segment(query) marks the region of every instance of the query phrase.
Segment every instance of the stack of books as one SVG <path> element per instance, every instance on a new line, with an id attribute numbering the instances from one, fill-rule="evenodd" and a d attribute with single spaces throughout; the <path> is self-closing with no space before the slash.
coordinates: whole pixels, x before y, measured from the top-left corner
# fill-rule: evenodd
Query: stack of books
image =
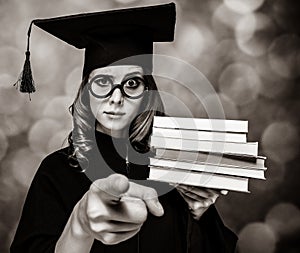
<path id="1" fill-rule="evenodd" d="M 150 159 L 150 170 L 149 179 L 159 181 L 177 184 L 183 184 L 223 190 L 230 190 L 244 192 L 249 192 L 248 186 L 250 178 L 261 179 L 265 179 L 265 157 L 258 156 L 258 142 L 247 142 L 248 122 L 239 120 L 204 119 L 196 118 L 154 117 L 153 129 L 150 144 L 155 150 L 155 157 Z"/>

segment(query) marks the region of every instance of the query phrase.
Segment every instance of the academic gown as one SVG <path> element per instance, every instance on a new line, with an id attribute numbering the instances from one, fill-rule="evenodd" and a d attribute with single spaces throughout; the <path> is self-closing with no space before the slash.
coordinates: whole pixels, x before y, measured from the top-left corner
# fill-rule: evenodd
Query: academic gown
<path id="1" fill-rule="evenodd" d="M 92 177 L 69 165 L 66 147 L 48 155 L 42 162 L 35 175 L 27 195 L 18 227 L 10 249 L 12 253 L 54 253 L 55 245 L 61 234 L 75 205 L 89 189 Z M 91 249 L 90 253 L 113 253 L 117 252 L 144 253 L 181 253 L 188 252 L 192 253 L 213 252 L 234 252 L 237 239 L 236 235 L 225 226 L 213 205 L 203 214 L 199 221 L 193 219 L 186 203 L 177 191 L 171 188 L 162 194 L 159 191 L 159 200 L 164 209 L 164 216 L 156 217 L 149 213 L 147 219 L 138 234 L 127 240 L 115 245 L 105 245 L 95 239 Z M 139 160 L 131 158 L 137 154 L 132 148 L 128 149 L 128 142 L 124 139 L 116 139 L 96 131 L 96 140 L 100 153 L 95 152 L 98 156 L 89 157 L 90 161 L 89 166 L 92 176 L 106 176 L 113 173 L 119 173 L 127 176 L 132 179 L 146 179 L 149 171 L 148 166 L 142 164 L 142 160 L 149 159 L 145 156 L 141 156 Z M 130 162 L 128 167 L 124 158 L 127 155 Z M 157 184 L 150 185 L 156 188 Z M 170 186 L 166 185 L 165 189 Z"/>

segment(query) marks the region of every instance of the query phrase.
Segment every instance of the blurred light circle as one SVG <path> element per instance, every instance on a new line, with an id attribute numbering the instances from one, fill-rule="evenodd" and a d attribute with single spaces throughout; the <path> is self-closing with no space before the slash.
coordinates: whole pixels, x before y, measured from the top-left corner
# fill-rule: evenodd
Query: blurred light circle
<path id="1" fill-rule="evenodd" d="M 282 77 L 279 77 L 275 80 L 270 80 L 271 78 L 268 80 L 262 81 L 262 84 L 261 84 L 259 93 L 264 96 L 264 97 L 273 99 L 280 98 L 286 98 L 290 95 L 291 91 L 292 93 L 293 81 L 281 78 Z M 275 76 L 277 75 L 273 75 L 273 77 Z"/>
<path id="2" fill-rule="evenodd" d="M 275 252 L 276 246 L 276 240 L 277 240 L 274 232 L 267 224 L 258 222 L 254 222 L 256 223 L 251 223 L 245 226 L 240 232 L 238 236 L 239 238 L 237 245 L 237 247 L 240 253 L 271 253 Z"/>
<path id="3" fill-rule="evenodd" d="M 204 103 L 206 106 L 210 108 L 211 113 L 210 117 L 215 118 L 220 118 L 220 114 L 218 109 L 215 105 L 219 103 L 216 101 L 220 101 L 221 104 L 223 108 L 226 119 L 235 119 L 239 118 L 239 114 L 237 108 L 235 104 L 230 98 L 223 94 L 219 93 L 220 94 L 212 94 L 207 96 L 204 100 L 205 100 Z M 216 108 L 216 109 L 214 113 L 214 108 Z"/>
<path id="4" fill-rule="evenodd" d="M 68 146 L 68 141 L 67 141 L 70 130 L 62 130 L 53 135 L 49 141 L 48 146 L 48 152 L 51 153 L 57 150 Z"/>
<path id="5" fill-rule="evenodd" d="M 11 46 L 4 46 L 0 47 L 0 60 L 1 58 L 0 64 L 1 74 L 6 74 L 10 75 L 15 76 L 15 80 L 11 85 L 17 80 L 19 76 L 24 63 L 25 58 L 25 54 L 22 55 L 22 52 L 16 48 Z"/>
<path id="6" fill-rule="evenodd" d="M 234 29 L 234 28 L 236 24 L 242 16 L 242 15 L 229 8 L 228 6 L 224 4 L 220 4 L 215 10 L 212 19 L 213 19 L 213 23 L 218 24 L 222 24 L 230 28 Z"/>
<path id="7" fill-rule="evenodd" d="M 31 45 L 34 45 L 34 50 L 31 50 L 31 65 L 32 69 L 33 77 L 37 86 L 45 85 L 50 84 L 49 88 L 55 89 L 60 87 L 52 84 L 58 83 L 57 74 L 61 67 L 65 65 L 63 55 L 60 53 L 63 48 L 58 40 L 49 37 L 49 34 L 41 31 L 35 31 L 34 36 L 31 36 Z"/>
<path id="8" fill-rule="evenodd" d="M 23 107 L 25 100 L 24 94 L 20 94 L 20 92 L 13 87 L 12 86 L 8 87 L 10 86 L 6 87 L 0 87 L 0 114 L 13 114 L 20 110 Z"/>
<path id="9" fill-rule="evenodd" d="M 0 204 L 1 202 L 5 203 L 5 204 L 15 200 L 18 195 L 20 189 L 17 187 L 16 186 L 16 182 L 13 176 L 12 177 L 11 169 L 10 171 L 11 166 L 7 166 L 13 162 L 14 161 L 10 160 L 4 163 L 7 167 L 4 169 L 9 171 L 2 171 L 0 179 Z"/>
<path id="10" fill-rule="evenodd" d="M 29 145 L 32 151 L 33 151 L 40 155 L 44 155 L 48 153 L 48 149 L 49 141 L 53 135 L 54 135 L 62 129 L 62 124 L 57 121 L 58 120 L 48 119 L 42 119 L 38 121 L 30 128 L 28 138 Z"/>
<path id="11" fill-rule="evenodd" d="M 231 39 L 225 39 L 218 43 L 214 50 L 212 51 L 210 55 L 213 59 L 211 71 L 209 77 L 210 81 L 214 84 L 216 88 L 220 76 L 226 67 L 234 62 L 245 62 L 249 61 L 249 57 L 240 50 L 239 49 L 237 45 L 235 40 Z"/>
<path id="12" fill-rule="evenodd" d="M 265 172 L 265 174 L 266 180 L 250 180 L 250 187 L 251 192 L 262 191 L 272 191 L 276 188 L 280 187 L 284 179 L 286 168 L 284 164 L 272 161 L 270 158 L 267 158 L 265 166 L 268 168 Z"/>
<path id="13" fill-rule="evenodd" d="M 183 86 L 176 83 L 165 80 L 162 79 L 164 78 L 156 78 L 164 81 L 160 83 L 165 85 L 164 89 L 160 91 L 160 95 L 163 101 L 164 101 L 164 105 L 166 114 L 179 117 L 183 117 L 187 116 L 190 117 L 193 115 L 194 107 L 195 109 L 194 103 L 198 102 L 199 104 L 199 101 L 194 101 L 197 100 L 193 95 L 191 98 L 191 92 L 190 92 Z"/>
<path id="14" fill-rule="evenodd" d="M 247 15 L 240 19 L 235 28 L 235 35 L 239 48 L 245 53 L 251 56 L 257 57 L 262 55 L 266 53 L 273 39 L 275 34 L 275 30 L 273 21 L 266 15 L 261 13 L 252 13 Z"/>
<path id="15" fill-rule="evenodd" d="M 9 146 L 8 140 L 6 136 L 2 130 L 1 128 L 0 131 L 0 162 L 6 154 L 7 150 Z"/>
<path id="16" fill-rule="evenodd" d="M 0 88 L 5 88 L 12 87 L 15 82 L 17 81 L 17 77 L 13 76 L 9 74 L 3 73 L 4 74 L 0 74 Z"/>
<path id="17" fill-rule="evenodd" d="M 270 5 L 272 12 L 271 14 L 275 19 L 278 24 L 287 31 L 294 33 L 300 33 L 299 19 L 300 7 L 300 3 L 299 1 L 289 0 L 274 0 Z"/>
<path id="18" fill-rule="evenodd" d="M 257 21 L 255 15 L 251 13 L 252 14 L 246 15 L 240 19 L 236 25 L 235 30 L 235 35 L 238 42 L 244 42 L 250 40 L 253 36 L 255 32 L 256 28 L 256 23 Z"/>
<path id="19" fill-rule="evenodd" d="M 80 85 L 82 77 L 82 68 L 81 66 L 73 69 L 68 75 L 66 79 L 65 86 L 65 94 L 74 99 L 76 95 Z"/>
<path id="20" fill-rule="evenodd" d="M 137 2 L 137 0 L 113 0 L 116 2 L 120 4 L 130 4 L 136 2 Z"/>
<path id="21" fill-rule="evenodd" d="M 300 117 L 298 117 L 298 116 L 300 109 L 300 100 L 296 98 L 295 99 L 291 99 L 284 104 L 284 106 L 281 106 L 279 110 L 278 109 L 277 118 L 280 119 L 282 121 L 288 121 L 292 123 L 294 125 L 300 125 Z"/>
<path id="22" fill-rule="evenodd" d="M 266 217 L 266 222 L 276 233 L 279 237 L 285 237 L 300 232 L 300 210 L 294 205 L 290 203 L 279 203 L 271 208 L 268 213 Z"/>
<path id="23" fill-rule="evenodd" d="M 264 0 L 242 0 L 244 1 L 236 0 L 224 0 L 225 5 L 227 6 L 234 11 L 238 13 L 243 14 L 255 11 L 256 10 L 260 7 L 261 7 L 264 2 Z"/>
<path id="24" fill-rule="evenodd" d="M 44 110 L 43 115 L 44 118 L 50 118 L 56 120 L 62 124 L 64 125 L 71 126 L 72 119 L 71 115 L 69 111 L 69 106 L 73 103 L 73 99 L 67 96 L 59 96 L 51 99 L 47 104 Z"/>
<path id="25" fill-rule="evenodd" d="M 274 122 L 274 118 L 276 118 L 276 115 L 282 106 L 276 101 L 264 98 L 260 96 L 257 99 L 246 105 L 239 107 L 239 111 L 241 118 L 247 119 L 249 122 L 249 127 L 250 131 L 248 133 L 248 140 L 254 142 L 260 140 L 263 132 L 268 125 Z M 259 145 L 261 148 L 261 143 Z"/>
<path id="26" fill-rule="evenodd" d="M 11 136 L 15 136 L 28 129 L 31 120 L 30 119 L 22 110 L 19 110 L 19 111 L 11 115 L 5 115 L 7 114 L 0 115 L 0 129 L 2 129 L 6 136 L 10 137 Z"/>
<path id="27" fill-rule="evenodd" d="M 269 62 L 271 68 L 275 73 L 284 78 L 292 79 L 298 77 L 300 73 L 300 39 L 298 35 L 292 34 L 285 34 L 275 39 L 271 45 L 268 50 L 268 54 Z"/>
<path id="28" fill-rule="evenodd" d="M 45 108 L 49 101 L 55 97 L 54 91 L 48 88 L 50 87 L 47 86 L 39 86 L 38 88 L 37 86 L 37 91 L 32 96 L 31 94 L 32 101 L 31 99 L 30 103 L 26 103 L 26 106 L 23 111 L 31 118 L 35 120 L 37 120 L 43 117 L 44 112 L 44 108 Z"/>
<path id="29" fill-rule="evenodd" d="M 178 51 L 179 56 L 187 61 L 193 61 L 200 58 L 202 53 L 205 48 L 205 40 L 203 35 L 201 31 L 197 26 L 192 23 L 185 23 L 183 24 L 182 24 L 179 31 L 180 31 L 177 35 L 175 39 L 175 47 Z"/>
<path id="30" fill-rule="evenodd" d="M 23 148 L 18 150 L 14 153 L 12 162 L 11 166 L 12 173 L 14 177 L 19 183 L 27 188 L 30 184 L 35 173 L 41 161 L 41 156 L 38 155 L 34 152 L 28 148 Z"/>
<path id="31" fill-rule="evenodd" d="M 271 159 L 278 162 L 283 163 L 291 160 L 295 158 L 299 153 L 299 134 L 296 127 L 292 124 L 290 122 L 286 122 L 282 121 L 283 122 L 275 122 L 270 124 L 264 131 L 262 135 L 261 142 L 264 154 Z"/>
<path id="32" fill-rule="evenodd" d="M 250 66 L 243 63 L 233 63 L 226 68 L 221 75 L 219 79 L 219 87 L 221 92 L 233 100 L 235 104 L 239 105 L 243 105 L 249 103 L 257 98 L 261 83 L 260 79 L 255 70 Z"/>
<path id="33" fill-rule="evenodd" d="M 22 60 L 19 64 L 19 68 L 21 68 L 18 70 L 20 73 L 22 66 L 23 68 L 22 64 L 23 64 L 25 60 L 26 40 L 24 40 L 24 37 L 26 37 L 26 34 L 30 21 L 29 19 L 21 18 L 19 18 L 17 23 L 14 27 L 13 31 L 12 31 L 11 35 L 13 38 L 17 48 L 19 48 L 21 54 Z M 21 4 L 25 7 L 26 5 Z"/>
<path id="34" fill-rule="evenodd" d="M 111 8 L 114 3 L 112 2 L 114 1 L 104 1 L 90 0 L 88 3 L 88 5 L 85 1 L 77 0 L 67 0 L 63 1 L 60 1 L 64 12 L 63 14 L 65 15 L 65 13 L 66 9 L 67 9 L 69 13 L 73 12 L 93 12 L 97 11 L 98 8 L 99 10 L 100 11 L 107 10 Z M 53 9 L 56 10 L 57 8 Z"/>
<path id="35" fill-rule="evenodd" d="M 218 43 L 214 52 L 212 53 L 216 54 L 218 64 L 221 64 L 222 68 L 227 65 L 232 63 L 234 62 L 245 61 L 250 58 L 242 52 L 241 52 L 238 47 L 235 40 L 233 39 L 225 39 Z M 219 66 L 214 66 L 217 67 Z"/>
<path id="36" fill-rule="evenodd" d="M 254 67 L 261 79 L 261 84 L 259 93 L 263 96 L 267 98 L 275 99 L 276 98 L 286 98 L 290 96 L 292 92 L 293 80 L 289 80 L 284 78 L 273 72 L 270 66 L 267 61 L 267 57 L 263 57 L 265 58 L 261 58 L 255 62 Z"/>

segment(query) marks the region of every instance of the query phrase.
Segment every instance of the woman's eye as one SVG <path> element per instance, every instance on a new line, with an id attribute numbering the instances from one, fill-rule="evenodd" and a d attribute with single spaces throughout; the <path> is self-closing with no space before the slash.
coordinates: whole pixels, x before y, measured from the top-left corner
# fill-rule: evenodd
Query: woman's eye
<path id="1" fill-rule="evenodd" d="M 143 84 L 143 80 L 139 78 L 133 78 L 128 80 L 127 80 L 125 84 L 126 87 L 131 88 L 136 88 Z"/>
<path id="2" fill-rule="evenodd" d="M 105 77 L 100 77 L 95 80 L 94 81 L 97 85 L 102 86 L 107 86 L 111 84 L 111 80 L 109 78 Z"/>

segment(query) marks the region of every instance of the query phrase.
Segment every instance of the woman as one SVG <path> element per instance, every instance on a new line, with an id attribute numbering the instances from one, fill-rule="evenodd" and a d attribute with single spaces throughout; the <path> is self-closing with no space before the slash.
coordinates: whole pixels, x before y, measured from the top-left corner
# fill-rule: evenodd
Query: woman
<path id="1" fill-rule="evenodd" d="M 151 75 L 152 63 L 152 41 L 167 41 L 173 38 L 175 15 L 174 4 L 160 6 L 137 8 L 102 13 L 78 15 L 69 17 L 36 21 L 36 25 L 73 45 L 81 47 L 84 40 L 86 50 L 82 84 L 72 107 L 74 129 L 69 139 L 69 147 L 55 152 L 46 157 L 41 164 L 34 178 L 25 202 L 22 215 L 11 249 L 11 253 L 24 252 L 150 252 L 234 252 L 236 236 L 224 226 L 213 205 L 219 194 L 212 190 L 181 185 L 158 197 L 155 188 L 136 183 L 128 179 L 146 179 L 148 174 L 147 160 L 149 155 L 148 139 L 151 133 L 151 126 L 154 115 L 163 114 L 163 107 L 154 80 Z M 70 20 L 81 40 L 73 34 L 57 33 L 57 27 L 70 27 Z M 110 31 L 94 31 L 95 18 L 100 23 L 110 23 Z M 83 39 L 79 24 L 83 24 L 85 32 L 89 28 Z M 123 24 L 125 19 L 128 25 L 122 26 L 122 31 L 114 32 Z M 142 53 L 149 55 L 145 58 L 134 57 Z M 117 23 L 116 16 L 122 21 Z"/>

